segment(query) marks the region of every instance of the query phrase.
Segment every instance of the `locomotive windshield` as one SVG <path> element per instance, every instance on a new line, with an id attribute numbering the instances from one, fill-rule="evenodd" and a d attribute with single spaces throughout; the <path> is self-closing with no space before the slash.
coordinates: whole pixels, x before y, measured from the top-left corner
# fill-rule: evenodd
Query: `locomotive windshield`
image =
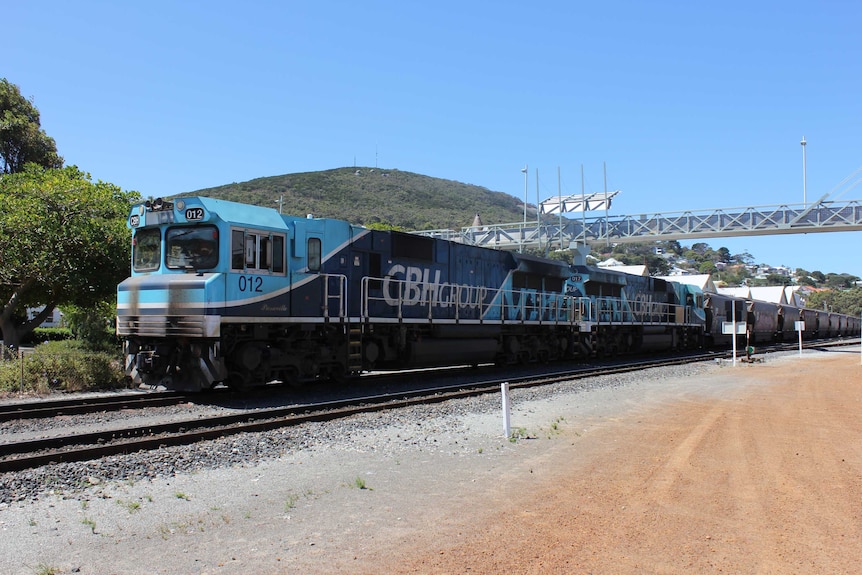
<path id="1" fill-rule="evenodd" d="M 214 226 L 198 226 L 193 228 L 185 227 L 179 227 L 169 228 L 166 235 L 166 264 L 169 269 L 205 269 L 217 267 L 218 261 L 218 229 Z"/>
<path id="2" fill-rule="evenodd" d="M 145 272 L 159 269 L 161 249 L 161 234 L 159 229 L 145 229 L 137 232 L 133 241 L 133 262 L 134 270 L 138 272 Z"/>

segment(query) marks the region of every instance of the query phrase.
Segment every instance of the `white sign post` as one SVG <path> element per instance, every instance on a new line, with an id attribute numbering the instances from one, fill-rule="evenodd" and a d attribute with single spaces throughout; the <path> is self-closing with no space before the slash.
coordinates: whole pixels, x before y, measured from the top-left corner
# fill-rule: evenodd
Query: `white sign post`
<path id="1" fill-rule="evenodd" d="M 509 438 L 511 434 L 510 415 L 509 382 L 505 382 L 501 384 L 503 419 L 504 434 L 506 438 Z"/>
<path id="2" fill-rule="evenodd" d="M 795 321 L 794 326 L 798 333 L 799 356 L 802 356 L 803 348 L 803 332 L 805 329 L 805 321 Z"/>
<path id="3" fill-rule="evenodd" d="M 722 334 L 726 335 L 731 334 L 733 335 L 732 340 L 732 353 L 733 357 L 732 364 L 734 366 L 736 365 L 737 351 L 737 335 L 742 335 L 746 333 L 746 324 L 743 322 L 730 321 L 732 322 L 722 322 Z"/>

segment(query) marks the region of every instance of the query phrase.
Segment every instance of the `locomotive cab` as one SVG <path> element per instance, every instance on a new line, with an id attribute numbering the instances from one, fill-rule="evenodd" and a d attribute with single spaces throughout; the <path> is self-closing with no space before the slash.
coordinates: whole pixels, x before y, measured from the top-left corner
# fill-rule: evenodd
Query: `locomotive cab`
<path id="1" fill-rule="evenodd" d="M 223 202 L 206 198 L 189 198 L 169 202 L 158 200 L 133 206 L 128 221 L 132 234 L 131 276 L 118 285 L 117 334 L 124 339 L 127 372 L 134 381 L 147 386 L 180 389 L 207 388 L 230 377 L 228 352 L 223 344 L 224 318 L 244 313 L 240 294 L 247 296 L 278 290 L 286 281 L 285 245 L 290 233 L 283 219 L 269 210 L 248 206 L 226 210 Z M 249 220 L 257 222 L 252 230 L 242 223 Z M 254 212 L 263 211 L 263 218 Z"/>

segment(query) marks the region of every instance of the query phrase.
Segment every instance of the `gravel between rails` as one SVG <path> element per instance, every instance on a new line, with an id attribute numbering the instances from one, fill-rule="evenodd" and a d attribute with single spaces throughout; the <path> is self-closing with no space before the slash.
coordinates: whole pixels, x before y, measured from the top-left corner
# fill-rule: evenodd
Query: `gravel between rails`
<path id="1" fill-rule="evenodd" d="M 91 462 L 61 464 L 0 476 L 0 573 L 214 573 L 229 565 L 245 573 L 351 573 L 350 557 L 357 559 L 376 538 L 404 536 L 434 515 L 437 500 L 457 501 L 472 483 L 491 473 L 504 478 L 513 461 L 555 436 L 557 425 L 585 432 L 594 422 L 674 395 L 694 393 L 717 394 L 744 383 L 745 366 L 732 374 L 727 361 L 648 369 L 644 371 L 576 380 L 543 387 L 512 391 L 512 426 L 522 438 L 512 442 L 503 437 L 499 394 L 369 414 L 261 433 L 239 435 L 192 445 L 106 458 Z M 399 509 L 405 500 L 403 488 L 416 495 L 425 515 L 414 518 L 415 509 Z M 794 354 L 771 355 L 766 361 L 783 361 Z M 358 492 L 376 499 L 367 509 Z M 375 516 L 382 511 L 393 515 L 384 521 Z M 806 351 L 808 357 L 827 355 Z"/>

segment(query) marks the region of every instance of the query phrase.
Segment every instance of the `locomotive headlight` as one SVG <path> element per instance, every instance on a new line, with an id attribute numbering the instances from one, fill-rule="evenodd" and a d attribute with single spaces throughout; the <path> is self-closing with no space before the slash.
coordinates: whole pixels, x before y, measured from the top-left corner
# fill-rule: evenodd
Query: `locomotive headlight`
<path id="1" fill-rule="evenodd" d="M 157 212 L 164 211 L 172 209 L 174 204 L 171 202 L 166 201 L 161 198 L 157 198 L 152 201 L 147 200 L 144 205 L 147 210 Z"/>
<path id="2" fill-rule="evenodd" d="M 185 204 L 183 200 L 179 200 L 175 202 L 176 209 L 181 211 L 185 208 Z"/>

